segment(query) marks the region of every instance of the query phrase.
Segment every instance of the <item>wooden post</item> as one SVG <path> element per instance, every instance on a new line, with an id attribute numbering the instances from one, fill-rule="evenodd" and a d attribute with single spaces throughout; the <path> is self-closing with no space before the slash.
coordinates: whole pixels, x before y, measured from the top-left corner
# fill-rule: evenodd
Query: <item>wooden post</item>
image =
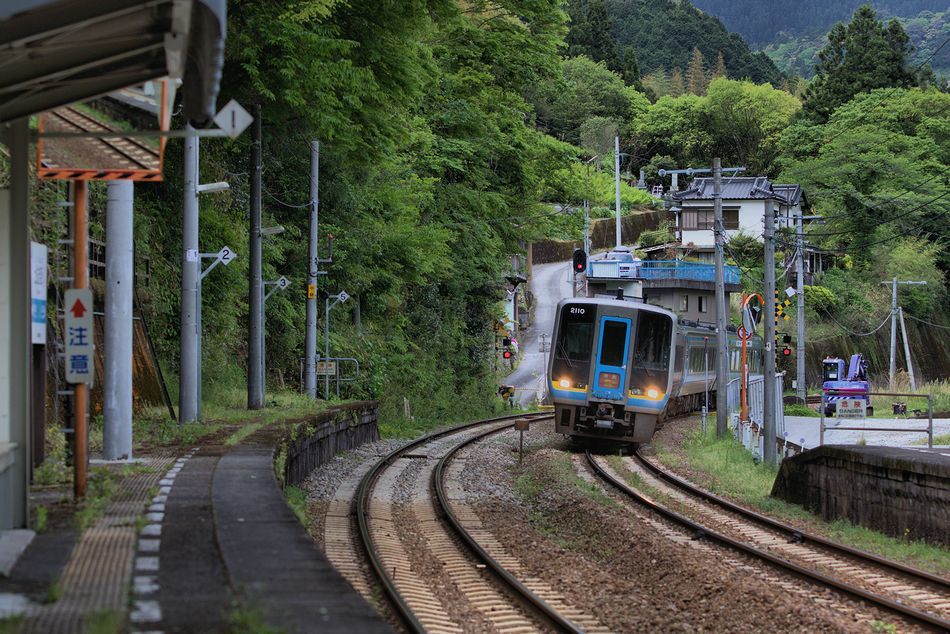
<path id="1" fill-rule="evenodd" d="M 75 180 L 73 184 L 73 233 L 72 237 L 73 287 L 79 289 L 88 288 L 88 250 L 87 181 Z M 88 386 L 84 383 L 73 384 L 74 480 L 74 494 L 76 498 L 85 497 L 87 489 L 87 458 L 88 443 L 87 428 Z"/>

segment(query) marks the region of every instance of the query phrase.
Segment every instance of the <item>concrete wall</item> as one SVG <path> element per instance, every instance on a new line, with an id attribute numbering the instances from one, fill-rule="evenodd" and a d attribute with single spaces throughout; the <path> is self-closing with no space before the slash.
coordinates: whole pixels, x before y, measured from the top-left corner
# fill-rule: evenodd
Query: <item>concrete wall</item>
<path id="1" fill-rule="evenodd" d="M 672 216 L 666 210 L 648 210 L 621 217 L 622 240 L 624 244 L 634 244 L 643 231 L 656 229 L 662 220 Z M 583 247 L 583 238 L 572 241 L 544 240 L 530 245 L 532 264 L 540 264 L 570 260 L 574 249 Z M 594 250 L 614 247 L 615 238 L 615 219 L 595 219 L 591 223 L 591 243 Z"/>
<path id="2" fill-rule="evenodd" d="M 950 545 L 950 461 L 938 453 L 887 447 L 862 447 L 827 445 L 784 459 L 772 491 L 773 496 L 802 506 L 828 520 L 843 519 L 897 537 L 925 540 L 937 544 Z"/>
<path id="3" fill-rule="evenodd" d="M 333 408 L 295 426 L 286 440 L 277 451 L 278 475 L 282 475 L 284 485 L 300 485 L 314 469 L 333 458 L 336 454 L 379 439 L 378 422 L 378 403 L 374 401 L 362 401 Z"/>

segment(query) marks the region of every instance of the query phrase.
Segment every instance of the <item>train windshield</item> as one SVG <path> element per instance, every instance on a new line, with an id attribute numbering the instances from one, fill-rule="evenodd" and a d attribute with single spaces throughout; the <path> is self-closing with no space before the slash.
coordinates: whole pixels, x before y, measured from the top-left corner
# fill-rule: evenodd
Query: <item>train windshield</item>
<path id="1" fill-rule="evenodd" d="M 631 375 L 631 389 L 643 392 L 651 388 L 663 391 L 667 388 L 670 359 L 672 328 L 672 320 L 666 315 L 644 311 L 640 311 L 635 336 L 633 363 L 633 371 Z"/>
<path id="2" fill-rule="evenodd" d="M 558 382 L 564 380 L 568 381 L 571 387 L 586 386 L 589 372 L 594 330 L 596 307 L 589 305 L 568 304 L 562 308 L 556 340 L 553 361 L 553 381 Z"/>

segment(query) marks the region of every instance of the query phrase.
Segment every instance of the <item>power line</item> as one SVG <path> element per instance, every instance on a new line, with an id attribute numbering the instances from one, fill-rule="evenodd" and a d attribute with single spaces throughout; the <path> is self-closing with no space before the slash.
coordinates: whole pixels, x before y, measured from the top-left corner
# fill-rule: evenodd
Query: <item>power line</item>
<path id="1" fill-rule="evenodd" d="M 887 200 L 878 202 L 872 205 L 867 205 L 860 201 L 866 210 L 870 210 L 877 209 L 883 206 L 891 203 L 905 196 L 910 193 L 920 193 L 918 188 L 923 186 L 942 176 L 950 174 L 950 168 L 932 176 L 924 181 L 915 184 L 896 196 Z M 834 213 L 823 213 L 822 216 L 825 220 L 851 216 L 852 214 L 848 212 L 836 212 Z"/>
<path id="2" fill-rule="evenodd" d="M 910 314 L 905 312 L 904 314 L 909 318 L 924 324 L 934 327 L 946 330 L 950 330 L 950 327 L 934 323 L 914 316 Z"/>
<path id="3" fill-rule="evenodd" d="M 856 336 L 868 336 L 873 334 L 880 330 L 888 321 L 891 317 L 891 313 L 889 310 L 880 325 L 874 329 L 866 333 L 859 333 L 851 330 L 835 318 L 831 313 L 820 307 L 821 312 L 831 318 L 837 325 L 850 334 Z"/>
<path id="4" fill-rule="evenodd" d="M 882 220 L 878 222 L 869 224 L 867 229 L 875 229 L 887 224 L 904 218 L 921 209 L 925 208 L 929 205 L 937 201 L 950 195 L 950 189 L 942 194 L 931 199 L 894 217 Z M 813 233 L 809 233 L 805 237 L 809 238 L 834 236 L 839 235 L 850 235 L 854 233 L 852 229 L 839 231 Z"/>

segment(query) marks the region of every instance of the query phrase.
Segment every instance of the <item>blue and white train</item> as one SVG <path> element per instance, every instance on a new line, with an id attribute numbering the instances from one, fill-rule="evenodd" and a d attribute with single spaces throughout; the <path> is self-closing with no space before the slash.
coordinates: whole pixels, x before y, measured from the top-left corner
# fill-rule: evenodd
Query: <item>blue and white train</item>
<path id="1" fill-rule="evenodd" d="M 574 437 L 584 437 L 638 444 L 649 442 L 663 418 L 701 409 L 708 385 L 710 408 L 714 406 L 716 386 L 716 340 L 714 326 L 681 320 L 675 313 L 660 307 L 640 302 L 599 298 L 574 298 L 560 301 L 557 311 L 548 370 L 550 393 L 555 409 L 555 431 Z M 750 377 L 762 372 L 762 339 L 754 336 L 747 344 L 747 360 Z M 734 332 L 729 332 L 730 378 L 739 376 L 741 365 L 741 343 Z"/>

